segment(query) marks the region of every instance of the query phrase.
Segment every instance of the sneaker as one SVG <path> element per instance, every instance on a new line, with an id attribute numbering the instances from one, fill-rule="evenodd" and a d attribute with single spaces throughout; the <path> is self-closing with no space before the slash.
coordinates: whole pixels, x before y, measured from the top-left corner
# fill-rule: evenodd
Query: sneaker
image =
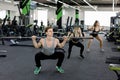
<path id="1" fill-rule="evenodd" d="M 34 74 L 39 74 L 40 70 L 41 72 L 41 67 L 36 67 L 34 71 Z"/>
<path id="2" fill-rule="evenodd" d="M 57 71 L 61 73 L 64 73 L 64 70 L 60 67 L 56 66 Z"/>
<path id="3" fill-rule="evenodd" d="M 87 52 L 90 52 L 90 49 L 88 47 Z"/>
<path id="4" fill-rule="evenodd" d="M 104 49 L 99 50 L 102 52 L 104 52 Z"/>

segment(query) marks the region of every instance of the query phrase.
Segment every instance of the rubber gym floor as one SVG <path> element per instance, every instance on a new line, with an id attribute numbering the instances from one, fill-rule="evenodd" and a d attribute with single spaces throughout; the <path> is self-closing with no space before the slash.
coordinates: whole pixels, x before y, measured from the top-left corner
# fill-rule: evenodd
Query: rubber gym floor
<path id="1" fill-rule="evenodd" d="M 34 75 L 33 73 L 35 66 L 34 58 L 35 54 L 40 50 L 32 47 L 31 47 L 12 46 L 14 47 L 8 46 L 9 42 L 5 42 L 8 44 L 4 45 L 0 45 L 0 49 L 5 49 L 9 52 L 5 53 L 0 53 L 1 54 L 5 54 L 8 56 L 5 58 L 0 58 L 0 80 L 117 80 L 117 78 L 116 74 L 108 69 L 108 64 L 105 63 L 106 58 L 110 56 L 120 56 L 120 53 L 118 52 L 112 52 L 112 47 L 116 47 L 117 46 L 113 44 L 115 43 L 108 42 L 105 38 L 106 37 L 102 37 L 103 39 L 104 46 L 105 52 L 103 53 L 100 52 L 99 43 L 95 38 L 91 46 L 91 50 L 90 53 L 88 53 L 86 52 L 87 48 L 87 44 L 88 40 L 84 40 L 83 44 L 85 45 L 84 56 L 86 57 L 83 59 L 79 58 L 79 48 L 74 46 L 72 50 L 71 57 L 70 59 L 67 59 L 67 55 L 68 43 L 66 44 L 64 48 L 66 52 L 65 54 L 65 58 L 62 66 L 65 71 L 65 73 L 63 74 L 58 73 L 55 68 L 55 67 L 57 60 L 46 60 L 42 61 L 42 69 L 39 75 Z M 25 41 L 22 43 L 28 43 L 32 44 L 32 41 Z"/>

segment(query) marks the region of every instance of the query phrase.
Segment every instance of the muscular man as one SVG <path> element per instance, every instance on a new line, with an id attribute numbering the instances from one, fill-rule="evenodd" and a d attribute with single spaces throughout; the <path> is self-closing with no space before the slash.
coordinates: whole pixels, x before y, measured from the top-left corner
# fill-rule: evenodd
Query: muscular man
<path id="1" fill-rule="evenodd" d="M 46 37 L 45 38 L 41 38 L 39 42 L 37 44 L 36 40 L 36 36 L 32 36 L 32 39 L 34 47 L 37 48 L 42 47 L 42 50 L 35 55 L 35 59 L 36 67 L 34 71 L 34 74 L 39 74 L 39 73 L 41 70 L 41 60 L 50 59 L 58 59 L 58 61 L 56 65 L 56 69 L 59 71 L 57 72 L 64 73 L 64 71 L 61 67 L 64 59 L 64 52 L 65 52 L 62 48 L 65 44 L 67 40 L 67 37 L 64 36 L 63 38 L 64 38 L 63 42 L 61 44 L 58 39 L 53 37 L 53 28 L 51 27 L 46 27 L 45 31 L 46 35 Z M 56 49 L 56 47 L 59 47 L 59 49 Z"/>

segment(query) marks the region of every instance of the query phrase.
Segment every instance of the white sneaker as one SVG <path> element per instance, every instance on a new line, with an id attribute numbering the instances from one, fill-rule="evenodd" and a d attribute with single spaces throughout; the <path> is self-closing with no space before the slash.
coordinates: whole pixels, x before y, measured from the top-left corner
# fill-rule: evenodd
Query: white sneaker
<path id="1" fill-rule="evenodd" d="M 87 52 L 90 52 L 90 49 L 88 47 Z"/>
<path id="2" fill-rule="evenodd" d="M 103 52 L 104 52 L 104 51 L 103 47 L 100 51 Z"/>

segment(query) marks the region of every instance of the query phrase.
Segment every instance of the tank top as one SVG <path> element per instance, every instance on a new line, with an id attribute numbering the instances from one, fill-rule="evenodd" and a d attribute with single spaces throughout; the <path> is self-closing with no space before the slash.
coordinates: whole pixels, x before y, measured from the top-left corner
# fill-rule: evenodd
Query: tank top
<path id="1" fill-rule="evenodd" d="M 80 39 L 76 37 L 75 37 L 75 33 L 73 33 L 73 36 L 74 38 L 71 39 L 73 43 L 78 43 Z M 79 36 L 80 38 L 80 35 Z"/>
<path id="2" fill-rule="evenodd" d="M 94 27 L 93 34 L 98 34 L 99 32 L 100 31 L 95 31 L 95 29 Z"/>
<path id="3" fill-rule="evenodd" d="M 52 46 L 50 47 L 48 47 L 46 42 L 46 38 L 44 38 L 44 46 L 42 48 L 42 52 L 46 55 L 50 55 L 54 54 L 55 47 L 54 44 L 55 38 L 52 38 Z"/>
<path id="4" fill-rule="evenodd" d="M 95 27 L 94 29 L 90 35 L 93 35 L 91 36 L 96 37 L 99 33 L 99 31 L 95 31 Z"/>

